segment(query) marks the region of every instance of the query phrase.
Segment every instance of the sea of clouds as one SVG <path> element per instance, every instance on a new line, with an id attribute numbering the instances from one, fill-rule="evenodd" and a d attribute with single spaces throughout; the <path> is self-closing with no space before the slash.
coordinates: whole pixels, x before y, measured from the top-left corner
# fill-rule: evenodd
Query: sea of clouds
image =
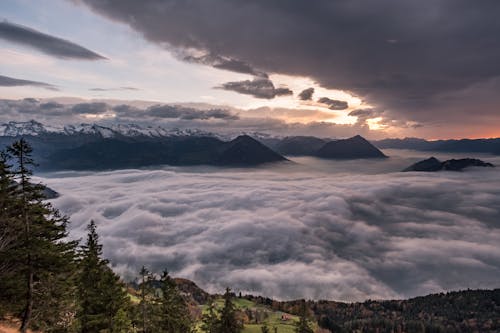
<path id="1" fill-rule="evenodd" d="M 154 169 L 124 170 L 94 173 L 88 172 L 62 172 L 39 175 L 39 179 L 61 194 L 52 204 L 71 217 L 71 237 L 85 239 L 87 223 L 92 219 L 96 221 L 106 257 L 110 259 L 114 269 L 127 279 L 134 279 L 142 264 L 159 273 L 166 268 L 176 276 L 191 279 L 208 291 L 219 292 L 227 286 L 244 293 L 260 294 L 281 299 L 305 298 L 361 301 L 370 298 L 399 298 L 457 289 L 500 287 L 500 168 L 490 169 L 475 168 L 464 172 L 404 173 L 399 171 L 426 154 L 390 150 L 391 159 L 374 161 L 362 160 L 339 162 L 296 157 L 293 163 L 250 169 L 231 169 L 204 167 L 188 168 L 163 167 Z M 500 158 L 490 156 L 483 159 L 500 165 Z"/>

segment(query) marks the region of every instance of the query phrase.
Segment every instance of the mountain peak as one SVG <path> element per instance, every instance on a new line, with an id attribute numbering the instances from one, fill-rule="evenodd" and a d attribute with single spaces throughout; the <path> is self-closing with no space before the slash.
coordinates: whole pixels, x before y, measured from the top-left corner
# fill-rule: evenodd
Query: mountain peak
<path id="1" fill-rule="evenodd" d="M 248 135 L 244 134 L 226 143 L 225 144 L 218 159 L 218 164 L 229 165 L 255 165 L 272 162 L 282 161 L 286 161 L 287 159 L 266 146 L 255 139 Z"/>
<path id="2" fill-rule="evenodd" d="M 360 135 L 355 136 L 350 138 L 332 141 L 328 142 L 320 148 L 316 154 L 318 157 L 334 159 L 343 159 L 366 158 L 384 158 L 386 157 L 381 151 Z"/>
<path id="3" fill-rule="evenodd" d="M 404 172 L 413 171 L 418 171 L 431 172 L 444 170 L 449 171 L 461 171 L 466 168 L 471 167 L 494 167 L 494 165 L 490 163 L 477 159 L 470 158 L 456 159 L 452 159 L 442 162 L 434 157 L 430 157 L 430 158 L 420 161 L 414 164 L 403 170 Z"/>
<path id="4" fill-rule="evenodd" d="M 35 136 L 44 133 L 48 132 L 47 128 L 42 124 L 34 120 L 29 120 L 31 121 L 19 122 L 11 121 L 7 123 L 0 124 L 0 136 L 22 136 L 31 135 Z"/>

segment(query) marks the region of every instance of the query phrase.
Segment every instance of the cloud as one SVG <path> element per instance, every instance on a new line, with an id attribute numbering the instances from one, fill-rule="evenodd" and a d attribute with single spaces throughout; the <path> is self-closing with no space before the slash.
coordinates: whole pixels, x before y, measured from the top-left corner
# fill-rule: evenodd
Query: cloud
<path id="1" fill-rule="evenodd" d="M 22 100 L 0 100 L 0 121 L 25 121 L 33 119 L 50 124 L 56 123 L 60 125 L 78 123 L 90 116 L 105 116 L 117 123 L 124 122 L 131 123 L 138 123 L 151 125 L 155 124 L 158 125 L 158 121 L 179 121 L 184 122 L 184 127 L 191 127 L 195 125 L 203 125 L 202 122 L 211 120 L 234 121 L 239 119 L 238 113 L 222 108 L 215 108 L 198 109 L 176 105 L 160 104 L 142 108 L 131 105 L 125 104 L 112 105 L 105 102 L 87 102 L 72 104 L 64 104 L 49 100 L 43 101 L 31 98 L 27 98 Z M 190 123 L 190 121 L 196 121 L 202 123 Z M 181 125 L 176 122 L 176 126 Z"/>
<path id="2" fill-rule="evenodd" d="M 42 82 L 36 81 L 27 80 L 23 79 L 19 79 L 6 76 L 0 75 L 0 86 L 3 87 L 27 86 L 33 86 L 55 91 L 55 90 L 59 90 L 56 87 L 50 84 Z"/>
<path id="3" fill-rule="evenodd" d="M 92 103 L 81 103 L 71 106 L 71 112 L 75 114 L 82 115 L 97 115 L 106 113 L 108 109 L 108 105 L 106 103 L 100 102 L 96 102 Z"/>
<path id="4" fill-rule="evenodd" d="M 31 98 L 21 100 L 0 100 L 0 122 L 35 120 L 47 125 L 63 125 L 93 122 L 105 126 L 113 126 L 119 124 L 135 124 L 145 126 L 160 126 L 167 129 L 196 129 L 220 134 L 231 137 L 244 133 L 264 133 L 268 135 L 288 136 L 293 135 L 311 135 L 321 137 L 340 138 L 353 136 L 359 134 L 372 139 L 382 139 L 387 133 L 372 131 L 363 121 L 355 124 L 339 124 L 331 122 L 332 114 L 319 110 L 276 108 L 264 107 L 246 110 L 207 104 L 201 105 L 185 104 L 179 105 L 144 103 L 117 104 L 117 101 L 80 102 L 76 99 L 70 103 L 65 99 L 47 99 L 39 100 Z"/>
<path id="5" fill-rule="evenodd" d="M 64 105 L 56 102 L 50 101 L 49 102 L 41 103 L 39 104 L 39 108 L 42 110 L 47 110 L 60 109 L 64 107 Z M 38 103 L 38 101 L 37 101 L 33 103 Z"/>
<path id="6" fill-rule="evenodd" d="M 318 100 L 318 103 L 321 103 L 327 105 L 329 109 L 334 110 L 344 110 L 348 108 L 349 106 L 347 102 L 345 101 L 335 100 L 325 97 L 323 97 Z"/>
<path id="7" fill-rule="evenodd" d="M 491 133 L 499 120 L 498 107 L 500 100 L 497 87 L 488 83 L 500 77 L 500 44 L 496 42 L 499 31 L 497 14 L 500 9 L 500 2 L 494 1 L 472 2 L 467 0 L 422 2 L 418 1 L 385 0 L 379 1 L 359 0 L 347 1 L 333 0 L 303 1 L 295 0 L 279 2 L 260 0 L 250 2 L 221 0 L 190 2 L 175 0 L 151 0 L 149 7 L 133 0 L 79 0 L 96 12 L 113 20 L 127 24 L 140 33 L 148 40 L 171 49 L 196 50 L 202 53 L 233 59 L 266 72 L 308 77 L 326 88 L 348 91 L 360 97 L 369 104 L 385 110 L 384 118 L 422 123 L 434 134 L 438 125 L 440 133 L 451 135 L 462 132 L 480 135 L 481 127 L 489 126 Z M 486 91 L 492 102 L 476 105 Z M 474 125 L 474 132 L 464 129 L 463 122 Z M 476 86 L 483 88 L 472 91 L 468 89 Z"/>
<path id="8" fill-rule="evenodd" d="M 215 68 L 222 69 L 239 73 L 248 74 L 264 78 L 268 78 L 268 75 L 251 67 L 248 63 L 234 59 L 211 54 L 205 54 L 207 55 L 199 56 L 189 55 L 183 56 L 183 60 L 191 62 L 203 64 L 211 66 Z"/>
<path id="9" fill-rule="evenodd" d="M 500 270 L 500 195 L 499 170 L 469 170 L 462 173 L 442 173 L 436 174 L 402 173 L 397 171 L 425 156 L 417 153 L 374 162 L 352 161 L 337 162 L 302 158 L 295 159 L 298 164 L 248 170 L 203 168 L 167 168 L 159 170 L 126 170 L 98 173 L 81 173 L 69 172 L 46 175 L 43 181 L 63 195 L 53 203 L 71 218 L 71 236 L 83 239 L 89 219 L 96 220 L 106 256 L 124 276 L 133 277 L 144 263 L 156 272 L 166 267 L 175 275 L 192 279 L 208 290 L 221 292 L 226 286 L 246 292 L 287 299 L 299 297 L 359 301 L 367 299 L 407 297 L 455 289 L 497 287 Z M 499 164 L 500 159 L 489 157 L 489 161 Z"/>
<path id="10" fill-rule="evenodd" d="M 140 89 L 133 87 L 118 87 L 116 88 L 90 88 L 89 91 L 99 92 L 116 91 L 136 91 L 140 90 Z"/>
<path id="11" fill-rule="evenodd" d="M 382 120 L 382 116 L 384 112 L 383 110 L 369 108 L 365 109 L 358 109 L 351 111 L 348 115 L 350 116 L 357 117 L 357 124 L 362 125 L 366 125 L 368 120 L 371 119 L 380 118 L 379 121 L 380 124 L 384 123 L 384 120 Z M 403 126 L 405 124 L 401 123 L 400 122 L 399 126 Z"/>
<path id="12" fill-rule="evenodd" d="M 6 21 L 0 22 L 0 38 L 12 42 L 28 46 L 36 49 L 46 54 L 65 59 L 92 60 L 97 60 L 106 59 L 106 58 L 92 51 L 70 41 L 46 34 L 25 26 Z"/>
<path id="13" fill-rule="evenodd" d="M 221 109 L 197 110 L 196 109 L 172 105 L 156 105 L 148 108 L 145 112 L 146 115 L 157 118 L 177 118 L 185 120 L 199 120 L 216 119 L 235 120 L 239 117 L 227 110 Z"/>
<path id="14" fill-rule="evenodd" d="M 311 100 L 314 93 L 314 88 L 312 87 L 304 90 L 298 95 L 299 99 L 304 100 Z"/>
<path id="15" fill-rule="evenodd" d="M 242 94 L 251 95 L 257 98 L 272 99 L 278 96 L 288 95 L 292 95 L 293 93 L 290 89 L 282 87 L 276 88 L 272 82 L 268 79 L 260 78 L 255 78 L 257 79 L 232 82 L 228 82 L 223 84 L 218 88 L 225 90 L 234 91 Z"/>

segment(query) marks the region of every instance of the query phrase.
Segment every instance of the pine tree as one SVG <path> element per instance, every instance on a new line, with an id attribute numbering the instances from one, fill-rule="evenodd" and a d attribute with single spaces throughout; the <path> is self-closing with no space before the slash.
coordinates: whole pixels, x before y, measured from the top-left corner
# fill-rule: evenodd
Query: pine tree
<path id="1" fill-rule="evenodd" d="M 15 270 L 17 262 L 17 254 L 11 251 L 16 248 L 16 243 L 20 240 L 23 230 L 19 228 L 20 225 L 17 220 L 17 215 L 15 189 L 15 185 L 8 161 L 8 155 L 4 152 L 0 152 L 0 317 L 4 316 L 7 312 L 19 312 L 14 306 L 18 297 L 17 292 L 12 292 L 19 289 L 13 286 L 16 286 L 19 278 L 15 276 Z"/>
<path id="2" fill-rule="evenodd" d="M 218 331 L 218 320 L 219 320 L 215 304 L 212 299 L 210 301 L 207 312 L 202 315 L 202 323 L 201 328 L 203 332 L 208 333 L 217 333 Z"/>
<path id="3" fill-rule="evenodd" d="M 119 331 L 115 325 L 115 320 L 125 312 L 129 302 L 123 283 L 120 282 L 119 278 L 108 266 L 108 261 L 102 258 L 102 246 L 99 242 L 99 238 L 96 229 L 95 221 L 91 221 L 88 227 L 88 233 L 86 242 L 81 251 L 80 271 L 78 285 L 78 297 L 79 309 L 77 315 L 81 333 L 90 333 L 103 331 L 112 332 Z M 126 319 L 120 318 L 120 326 Z M 123 327 L 119 328 L 123 332 Z"/>
<path id="4" fill-rule="evenodd" d="M 139 305 L 140 306 L 141 318 L 140 322 L 141 322 L 142 333 L 150 332 L 154 325 L 154 319 L 155 315 L 154 306 L 151 301 L 155 297 L 153 287 L 152 285 L 155 279 L 154 277 L 144 265 L 143 265 L 139 273 L 141 277 L 140 287 L 141 297 L 141 301 Z"/>
<path id="5" fill-rule="evenodd" d="M 4 152 L 0 152 L 0 253 L 10 248 L 17 235 L 13 229 L 15 228 L 13 221 L 15 217 L 14 206 L 15 201 L 13 179 L 8 162 L 8 155 Z M 0 267 L 0 272 L 4 271 L 5 267 Z"/>
<path id="6" fill-rule="evenodd" d="M 240 333 L 243 329 L 243 324 L 237 319 L 236 314 L 236 310 L 235 306 L 232 301 L 233 297 L 231 291 L 228 287 L 223 297 L 224 299 L 224 305 L 220 312 L 219 319 L 217 327 L 217 333 Z"/>
<path id="7" fill-rule="evenodd" d="M 162 293 L 161 300 L 161 307 L 159 327 L 159 332 L 170 333 L 187 333 L 192 331 L 192 321 L 190 315 L 189 309 L 185 301 L 181 295 L 174 280 L 169 275 L 167 271 L 164 271 L 160 280 Z"/>
<path id="8" fill-rule="evenodd" d="M 297 333 L 315 333 L 312 329 L 309 324 L 309 321 L 307 317 L 307 309 L 305 301 L 302 301 L 301 304 L 299 320 L 296 324 L 295 331 Z"/>
<path id="9" fill-rule="evenodd" d="M 15 199 L 16 220 L 18 235 L 18 241 L 10 250 L 10 258 L 15 265 L 17 301 L 13 305 L 14 309 L 18 305 L 21 315 L 21 332 L 26 332 L 29 327 L 40 328 L 48 331 L 65 322 L 61 317 L 66 315 L 65 311 L 59 312 L 59 308 L 69 306 L 69 300 L 73 293 L 71 280 L 74 269 L 75 242 L 66 241 L 67 235 L 66 229 L 68 220 L 48 203 L 44 202 L 43 192 L 44 186 L 31 183 L 32 169 L 35 165 L 31 156 L 32 149 L 26 140 L 22 139 L 13 143 L 7 150 L 14 163 L 14 167 L 12 171 L 13 180 L 17 182 L 14 193 Z M 46 306 L 49 302 L 53 306 L 52 312 L 48 312 Z M 36 318 L 35 322 L 31 321 Z"/>

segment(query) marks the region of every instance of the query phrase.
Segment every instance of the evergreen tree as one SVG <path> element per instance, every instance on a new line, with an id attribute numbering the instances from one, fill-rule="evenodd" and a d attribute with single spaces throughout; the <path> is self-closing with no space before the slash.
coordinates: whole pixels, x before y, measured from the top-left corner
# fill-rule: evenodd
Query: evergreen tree
<path id="1" fill-rule="evenodd" d="M 129 333 L 131 329 L 132 325 L 132 321 L 131 320 L 128 312 L 124 308 L 120 308 L 114 317 L 113 322 L 113 332 L 116 333 Z"/>
<path id="2" fill-rule="evenodd" d="M 305 301 L 302 301 L 300 312 L 299 320 L 296 324 L 295 331 L 297 333 L 314 333 L 314 332 L 310 326 L 307 314 L 307 309 Z"/>
<path id="3" fill-rule="evenodd" d="M 141 301 L 142 323 L 142 332 L 145 333 L 146 331 L 146 319 L 147 313 L 146 315 L 147 307 L 146 298 L 147 278 L 150 274 L 146 267 L 144 266 L 143 265 L 140 271 L 142 281 L 141 284 Z"/>
<path id="4" fill-rule="evenodd" d="M 18 296 L 11 305 L 12 310 L 18 308 L 21 319 L 20 332 L 26 332 L 29 327 L 50 331 L 65 322 L 62 317 L 66 316 L 66 312 L 57 310 L 70 306 L 70 299 L 73 294 L 73 289 L 71 281 L 74 270 L 75 242 L 66 242 L 67 234 L 66 228 L 69 221 L 48 203 L 44 202 L 43 192 L 44 186 L 31 183 L 32 169 L 35 165 L 31 156 L 32 149 L 25 139 L 14 142 L 7 150 L 12 159 L 14 166 L 11 172 L 14 180 L 14 194 L 15 202 L 11 203 L 15 210 L 16 242 L 10 247 L 7 261 L 11 263 L 16 270 L 11 275 L 13 292 Z M 49 311 L 46 307 L 47 303 L 54 307 Z M 5 178 L 1 181 L 8 182 Z"/>
<path id="5" fill-rule="evenodd" d="M 13 309 L 13 305 L 18 297 L 13 291 L 17 289 L 12 286 L 17 284 L 18 279 L 15 275 L 15 268 L 17 260 L 17 254 L 11 250 L 16 248 L 16 243 L 22 235 L 22 229 L 19 228 L 20 225 L 17 220 L 17 216 L 15 190 L 15 185 L 8 161 L 8 156 L 5 152 L 1 152 L 0 155 L 0 317 L 4 316 L 7 312 L 18 312 Z"/>
<path id="6" fill-rule="evenodd" d="M 127 321 L 123 317 L 129 302 L 126 291 L 118 276 L 108 267 L 108 261 L 102 258 L 102 246 L 99 241 L 95 223 L 91 221 L 88 227 L 88 234 L 86 242 L 81 251 L 80 269 L 78 285 L 78 299 L 79 307 L 77 316 L 81 333 L 90 333 L 103 331 L 110 332 L 116 332 L 123 331 L 123 323 Z M 119 323 L 114 324 L 119 318 Z"/>
<path id="7" fill-rule="evenodd" d="M 160 280 L 162 292 L 161 303 L 160 322 L 159 324 L 160 332 L 171 333 L 187 333 L 192 331 L 192 322 L 187 304 L 181 295 L 174 280 L 169 275 L 165 270 Z"/>
<path id="8" fill-rule="evenodd" d="M 15 191 L 13 176 L 12 176 L 8 162 L 8 155 L 4 152 L 0 152 L 0 253 L 8 249 L 17 237 L 17 233 L 15 231 L 15 225 L 14 221 L 15 217 L 15 200 L 14 189 Z M 0 272 L 4 271 L 6 267 L 0 265 Z M 1 264 L 4 264 L 3 260 Z"/>
<path id="9" fill-rule="evenodd" d="M 228 287 L 223 297 L 224 299 L 224 305 L 220 312 L 217 328 L 217 333 L 240 333 L 243 328 L 243 324 L 237 319 L 236 314 L 236 310 L 235 306 L 232 301 L 233 297 L 231 291 Z"/>
<path id="10" fill-rule="evenodd" d="M 156 279 L 154 275 L 143 265 L 139 273 L 140 275 L 140 294 L 141 300 L 139 305 L 140 309 L 140 320 L 139 320 L 142 333 L 154 332 L 159 321 L 158 316 L 159 316 L 157 306 L 158 301 L 156 295 L 154 286 Z"/>
<path id="11" fill-rule="evenodd" d="M 202 315 L 202 323 L 201 328 L 203 332 L 210 333 L 217 333 L 218 331 L 218 320 L 219 320 L 215 304 L 212 299 L 210 301 L 207 312 Z"/>

